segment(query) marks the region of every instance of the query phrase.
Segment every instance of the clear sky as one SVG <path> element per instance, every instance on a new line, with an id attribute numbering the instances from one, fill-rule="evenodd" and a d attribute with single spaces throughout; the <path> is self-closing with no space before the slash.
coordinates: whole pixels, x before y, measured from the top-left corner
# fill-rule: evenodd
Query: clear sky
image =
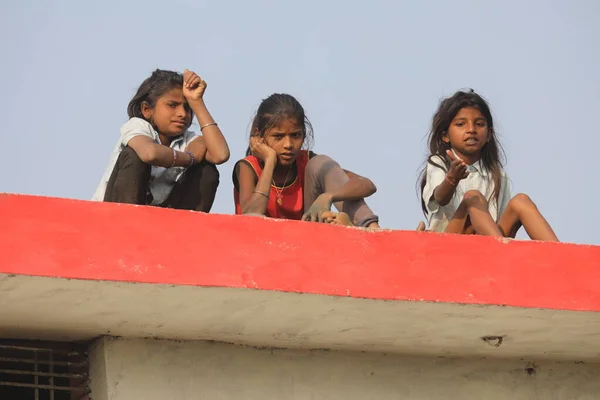
<path id="1" fill-rule="evenodd" d="M 332 156 L 346 168 L 373 179 L 379 190 L 369 201 L 385 228 L 414 229 L 422 216 L 415 188 L 417 173 L 425 158 L 425 137 L 439 98 L 470 86 L 489 100 L 507 156 L 506 170 L 513 182 L 513 193 L 524 192 L 531 195 L 563 241 L 600 244 L 599 169 L 594 163 L 600 147 L 597 119 L 600 109 L 600 0 L 401 1 L 397 0 L 345 1 L 144 0 L 140 1 L 21 0 L 0 2 L 0 72 L 4 93 L 0 98 L 2 122 L 0 167 L 5 171 L 0 181 L 0 191 L 85 199 L 92 198 L 126 118 L 126 105 L 139 85 L 156 68 L 194 70 L 207 81 L 206 103 L 229 141 L 232 159 L 220 168 L 221 180 L 213 213 L 233 213 L 231 170 L 236 160 L 244 156 L 250 120 L 261 99 L 276 91 L 294 94 L 304 106 L 315 128 L 315 152 Z"/>

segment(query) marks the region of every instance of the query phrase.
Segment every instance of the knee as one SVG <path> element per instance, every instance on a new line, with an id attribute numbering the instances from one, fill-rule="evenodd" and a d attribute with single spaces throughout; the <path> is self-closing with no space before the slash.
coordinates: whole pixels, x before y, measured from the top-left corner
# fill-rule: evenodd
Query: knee
<path id="1" fill-rule="evenodd" d="M 306 169 L 306 173 L 309 174 L 318 175 L 320 172 L 329 170 L 333 167 L 338 165 L 337 162 L 328 156 L 324 155 L 316 155 L 307 162 Z"/>
<path id="2" fill-rule="evenodd" d="M 480 191 L 476 190 L 469 190 L 464 194 L 463 199 L 463 203 L 464 203 L 468 206 L 472 206 L 478 204 L 482 204 L 487 205 L 487 200 L 483 194 Z"/>
<path id="3" fill-rule="evenodd" d="M 133 163 L 140 163 L 144 164 L 143 162 L 134 149 L 128 146 L 125 146 L 119 155 L 119 159 L 121 159 L 129 161 Z"/>
<path id="4" fill-rule="evenodd" d="M 216 165 L 206 162 L 205 165 L 203 173 L 208 180 L 211 181 L 216 182 L 218 183 L 220 178 L 220 174 Z"/>
<path id="5" fill-rule="evenodd" d="M 513 210 L 517 211 L 517 212 L 528 208 L 537 207 L 528 195 L 521 193 L 519 193 L 512 198 L 509 202 L 507 206 Z"/>
<path id="6" fill-rule="evenodd" d="M 192 168 L 192 174 L 200 174 L 200 182 L 201 186 L 214 186 L 215 188 L 219 185 L 220 174 L 216 166 L 213 164 L 204 161 L 189 169 L 188 170 L 189 173 Z"/>
<path id="7" fill-rule="evenodd" d="M 126 168 L 129 170 L 134 170 L 140 173 L 150 172 L 151 166 L 142 161 L 142 160 L 132 147 L 125 146 L 120 153 L 118 158 L 117 163 L 121 168 Z"/>

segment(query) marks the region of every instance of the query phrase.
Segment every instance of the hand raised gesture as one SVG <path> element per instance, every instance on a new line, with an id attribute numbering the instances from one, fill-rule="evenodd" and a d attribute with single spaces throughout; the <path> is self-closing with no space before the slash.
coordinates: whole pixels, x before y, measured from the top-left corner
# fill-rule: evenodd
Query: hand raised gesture
<path id="1" fill-rule="evenodd" d="M 467 177 L 470 174 L 467 171 L 468 166 L 465 161 L 455 155 L 450 149 L 445 152 L 451 161 L 451 164 L 449 170 L 446 175 L 448 180 L 455 185 L 461 180 Z"/>
<path id="2" fill-rule="evenodd" d="M 183 75 L 183 94 L 188 101 L 198 100 L 202 99 L 202 98 L 207 86 L 206 82 L 199 77 L 195 72 L 185 69 Z"/>

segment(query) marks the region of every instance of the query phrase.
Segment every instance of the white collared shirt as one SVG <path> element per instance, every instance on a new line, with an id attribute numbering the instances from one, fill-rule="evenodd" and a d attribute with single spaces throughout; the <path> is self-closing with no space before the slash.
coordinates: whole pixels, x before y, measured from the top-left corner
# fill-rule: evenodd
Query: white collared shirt
<path id="1" fill-rule="evenodd" d="M 161 144 L 158 132 L 154 129 L 150 123 L 140 118 L 134 117 L 120 127 L 120 138 L 112 153 L 107 167 L 100 183 L 91 201 L 103 201 L 108 182 L 121 152 L 132 138 L 140 135 L 152 138 L 157 144 Z M 156 166 L 151 166 L 151 176 L 149 184 L 149 190 L 153 198 L 152 205 L 160 205 L 167 199 L 173 188 L 175 183 L 179 180 L 185 169 L 184 167 L 165 168 Z M 170 147 L 177 151 L 184 151 L 188 144 L 196 138 L 200 137 L 191 131 L 187 130 L 182 135 L 176 138 L 171 142 Z"/>
<path id="2" fill-rule="evenodd" d="M 489 205 L 488 209 L 493 219 L 497 222 L 504 211 L 511 197 L 508 177 L 504 170 L 501 171 L 501 189 L 499 194 L 498 203 L 492 196 L 494 185 L 488 170 L 484 169 L 480 161 L 479 161 L 468 167 L 469 174 L 466 178 L 459 181 L 454 194 L 449 203 L 444 206 L 440 206 L 435 200 L 433 195 L 435 188 L 443 182 L 446 176 L 447 170 L 435 166 L 428 162 L 426 173 L 426 184 L 423 191 L 423 198 L 427 211 L 427 217 L 429 226 L 429 230 L 437 232 L 444 232 L 449 222 L 453 217 L 463 199 L 464 194 L 470 190 L 476 190 L 482 193 L 487 200 Z M 443 167 L 445 166 L 444 162 L 440 156 L 432 156 L 431 161 Z"/>

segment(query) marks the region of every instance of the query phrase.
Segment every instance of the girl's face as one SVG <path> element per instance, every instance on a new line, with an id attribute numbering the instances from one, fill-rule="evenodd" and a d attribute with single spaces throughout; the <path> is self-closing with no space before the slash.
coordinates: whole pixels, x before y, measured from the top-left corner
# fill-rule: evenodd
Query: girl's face
<path id="1" fill-rule="evenodd" d="M 161 95 L 156 102 L 155 106 L 152 109 L 147 103 L 143 103 L 142 108 L 142 113 L 146 119 L 152 122 L 160 134 L 170 138 L 178 136 L 184 133 L 191 124 L 192 120 L 192 112 L 184 96 L 181 88 L 175 88 Z"/>
<path id="2" fill-rule="evenodd" d="M 266 131 L 264 137 L 267 145 L 275 150 L 278 158 L 278 162 L 280 165 L 289 166 L 295 161 L 302 147 L 304 139 L 303 126 L 297 123 L 295 120 L 287 118 L 283 120 L 276 126 Z"/>
<path id="3" fill-rule="evenodd" d="M 447 132 L 443 135 L 442 139 L 445 143 L 449 143 L 454 151 L 467 159 L 478 158 L 483 147 L 489 140 L 490 136 L 490 131 L 487 120 L 477 108 L 469 107 L 465 107 L 460 110 L 451 122 Z"/>

